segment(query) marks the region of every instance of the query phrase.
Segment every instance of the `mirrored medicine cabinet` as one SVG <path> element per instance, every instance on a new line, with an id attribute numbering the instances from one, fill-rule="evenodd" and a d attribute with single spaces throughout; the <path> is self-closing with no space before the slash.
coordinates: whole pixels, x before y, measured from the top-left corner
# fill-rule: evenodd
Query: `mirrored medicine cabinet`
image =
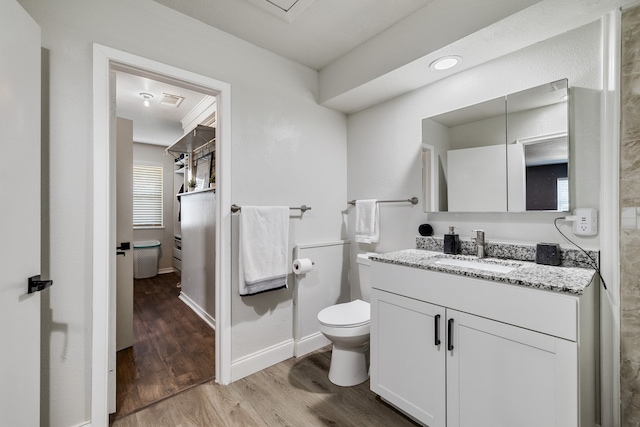
<path id="1" fill-rule="evenodd" d="M 568 81 L 564 79 L 435 116 L 423 119 L 422 126 L 423 199 L 425 212 L 514 212 L 537 211 L 566 211 L 570 210 L 569 195 L 569 139 L 568 124 L 569 118 Z"/>

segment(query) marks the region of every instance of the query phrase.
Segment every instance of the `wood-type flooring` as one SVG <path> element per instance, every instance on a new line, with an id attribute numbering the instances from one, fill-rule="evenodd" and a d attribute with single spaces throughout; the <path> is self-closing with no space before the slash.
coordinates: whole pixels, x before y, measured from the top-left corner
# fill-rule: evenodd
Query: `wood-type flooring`
<path id="1" fill-rule="evenodd" d="M 282 426 L 307 427 L 322 426 L 357 427 L 409 427 L 418 425 L 380 400 L 369 388 L 369 380 L 355 387 L 340 387 L 331 383 L 327 377 L 330 361 L 331 350 L 327 347 L 300 358 L 292 358 L 226 386 L 211 381 L 188 390 L 116 421 L 112 427 L 195 427 Z"/>
<path id="2" fill-rule="evenodd" d="M 116 387 L 116 413 L 112 418 L 119 418 L 194 386 L 215 378 L 215 339 L 214 330 L 210 327 L 178 298 L 180 291 L 176 286 L 180 281 L 180 275 L 173 273 L 159 275 L 152 278 L 134 280 L 134 342 L 132 347 L 117 352 Z"/>

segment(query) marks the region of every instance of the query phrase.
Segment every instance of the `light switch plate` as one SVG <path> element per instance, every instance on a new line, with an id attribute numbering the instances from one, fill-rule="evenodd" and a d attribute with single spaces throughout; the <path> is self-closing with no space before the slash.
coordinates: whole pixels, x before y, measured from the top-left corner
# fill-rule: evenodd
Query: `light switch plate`
<path id="1" fill-rule="evenodd" d="M 598 225 L 597 210 L 592 208 L 580 208 L 573 211 L 573 215 L 577 217 L 573 224 L 573 234 L 581 236 L 594 236 L 598 234 Z"/>

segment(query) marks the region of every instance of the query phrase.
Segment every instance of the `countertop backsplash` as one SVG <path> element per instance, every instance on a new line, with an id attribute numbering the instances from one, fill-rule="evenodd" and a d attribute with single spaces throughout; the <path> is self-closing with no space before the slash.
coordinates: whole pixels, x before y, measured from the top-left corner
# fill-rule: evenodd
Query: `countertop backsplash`
<path id="1" fill-rule="evenodd" d="M 515 243 L 485 242 L 485 257 L 535 262 L 536 258 L 536 244 Z M 599 251 L 593 251 L 587 250 L 588 256 L 579 249 L 568 249 L 560 247 L 560 266 L 565 267 L 574 267 L 593 268 L 599 265 Z M 416 236 L 416 248 L 442 252 L 443 250 L 443 237 L 427 236 Z M 475 242 L 471 240 L 461 239 L 461 255 L 477 255 L 477 248 Z"/>

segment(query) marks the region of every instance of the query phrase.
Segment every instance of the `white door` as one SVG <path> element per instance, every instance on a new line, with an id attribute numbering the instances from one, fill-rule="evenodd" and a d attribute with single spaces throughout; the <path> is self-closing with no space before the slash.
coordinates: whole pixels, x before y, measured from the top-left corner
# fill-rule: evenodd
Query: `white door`
<path id="1" fill-rule="evenodd" d="M 133 121 L 121 118 L 116 118 L 116 208 L 117 214 L 116 241 L 118 248 L 116 286 L 116 351 L 133 346 L 133 279 L 134 275 L 133 266 L 133 209 L 132 205 L 133 191 Z M 128 242 L 130 249 L 126 249 L 121 246 Z"/>
<path id="2" fill-rule="evenodd" d="M 445 308 L 435 305 L 372 288 L 371 293 L 371 390 L 410 415 L 431 427 L 442 427 L 446 426 L 445 375 Z"/>
<path id="3" fill-rule="evenodd" d="M 0 170 L 0 222 L 3 226 L 3 242 L 0 246 L 0 411 L 3 426 L 36 426 L 40 424 L 40 308 L 41 300 L 39 292 L 28 294 L 28 277 L 39 275 L 41 266 L 41 209 L 40 204 L 41 172 L 40 143 L 41 32 L 39 27 L 15 0 L 0 1 L 0 137 L 5 160 Z"/>

